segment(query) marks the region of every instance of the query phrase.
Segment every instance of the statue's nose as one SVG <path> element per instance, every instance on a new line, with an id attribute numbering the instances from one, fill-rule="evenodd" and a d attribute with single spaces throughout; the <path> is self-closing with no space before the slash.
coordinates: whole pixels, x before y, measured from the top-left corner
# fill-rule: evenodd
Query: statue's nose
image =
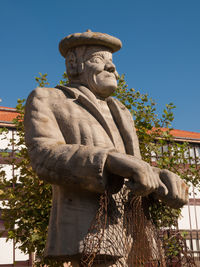
<path id="1" fill-rule="evenodd" d="M 115 72 L 116 69 L 114 64 L 111 62 L 107 62 L 105 65 L 104 69 L 109 72 Z"/>

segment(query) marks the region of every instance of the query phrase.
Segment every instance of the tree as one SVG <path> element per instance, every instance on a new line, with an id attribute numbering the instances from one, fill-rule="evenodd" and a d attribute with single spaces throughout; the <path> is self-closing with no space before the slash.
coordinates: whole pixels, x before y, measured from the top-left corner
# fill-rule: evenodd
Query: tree
<path id="1" fill-rule="evenodd" d="M 176 106 L 172 103 L 166 104 L 166 105 L 160 118 L 157 113 L 155 101 L 146 94 L 142 94 L 134 89 L 133 88 L 129 89 L 126 83 L 123 74 L 118 81 L 118 88 L 114 95 L 127 107 L 133 116 L 139 140 L 141 154 L 143 159 L 153 165 L 152 158 L 152 154 L 157 155 L 156 166 L 162 169 L 167 169 L 179 175 L 186 183 L 189 183 L 200 190 L 200 171 L 196 164 L 187 164 L 191 159 L 188 153 L 188 148 L 189 144 L 187 142 L 181 143 L 175 142 L 172 135 L 169 133 L 173 130 L 172 125 L 174 118 L 173 111 Z M 169 208 L 159 201 L 155 201 L 151 209 L 152 218 L 157 226 L 162 227 L 175 225 L 180 214 L 180 209 L 176 210 Z M 168 147 L 166 151 L 162 153 L 162 146 Z M 167 221 L 165 217 L 168 213 Z M 153 209 L 155 204 L 155 210 Z"/>
<path id="2" fill-rule="evenodd" d="M 46 241 L 47 229 L 51 205 L 51 185 L 39 179 L 30 166 L 30 162 L 24 140 L 24 128 L 23 124 L 24 112 L 24 100 L 19 99 L 16 107 L 18 115 L 14 122 L 17 132 L 18 138 L 14 140 L 10 140 L 10 144 L 14 144 L 15 149 L 11 155 L 5 151 L 2 155 L 9 164 L 13 164 L 16 171 L 18 171 L 11 180 L 7 180 L 5 172 L 1 171 L 0 175 L 1 179 L 0 186 L 0 197 L 4 202 L 5 208 L 2 213 L 2 217 L 8 230 L 8 239 L 15 239 L 16 243 L 20 244 L 19 248 L 25 253 L 36 252 L 37 258 L 35 265 L 40 266 L 45 264 L 50 264 L 50 266 L 60 266 L 61 262 L 46 260 L 43 257 L 44 246 Z M 141 153 L 144 160 L 152 164 L 151 157 L 152 153 L 161 155 L 160 148 L 169 144 L 168 149 L 157 161 L 157 166 L 161 168 L 166 168 L 175 172 L 181 176 L 187 182 L 191 182 L 195 187 L 199 187 L 200 183 L 199 176 L 199 170 L 193 165 L 186 169 L 182 166 L 188 162 L 184 155 L 186 153 L 188 144 L 179 144 L 174 142 L 170 132 L 173 119 L 173 109 L 176 107 L 171 103 L 166 106 L 161 117 L 156 114 L 156 104 L 147 94 L 143 94 L 133 89 L 129 89 L 124 79 L 124 74 L 119 78 L 118 88 L 114 95 L 128 108 L 134 117 L 140 144 Z M 169 227 L 176 225 L 178 216 L 180 215 L 180 210 L 176 210 L 169 208 L 158 200 L 152 202 L 149 208 L 151 217 L 157 227 Z M 40 87 L 48 85 L 47 78 L 47 74 L 42 75 L 40 72 L 38 77 L 34 77 Z M 62 79 L 59 84 L 65 84 L 67 80 L 67 76 L 65 72 Z M 6 133 L 6 128 L 2 131 Z"/>

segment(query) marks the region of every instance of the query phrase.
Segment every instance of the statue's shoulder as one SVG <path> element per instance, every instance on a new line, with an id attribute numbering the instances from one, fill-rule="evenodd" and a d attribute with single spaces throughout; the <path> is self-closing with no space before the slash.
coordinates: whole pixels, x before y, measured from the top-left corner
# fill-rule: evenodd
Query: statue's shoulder
<path id="1" fill-rule="evenodd" d="M 42 87 L 38 87 L 32 91 L 30 95 L 30 96 L 35 97 L 46 98 L 52 96 L 58 95 L 61 94 L 61 90 L 57 89 L 59 88 Z"/>
<path id="2" fill-rule="evenodd" d="M 61 90 L 57 88 L 43 87 L 38 87 L 32 91 L 29 95 L 27 101 L 27 102 L 34 101 L 36 99 L 38 99 L 40 101 L 45 101 L 46 103 L 51 102 L 50 100 L 61 98 L 65 97 L 64 96 L 64 92 Z"/>

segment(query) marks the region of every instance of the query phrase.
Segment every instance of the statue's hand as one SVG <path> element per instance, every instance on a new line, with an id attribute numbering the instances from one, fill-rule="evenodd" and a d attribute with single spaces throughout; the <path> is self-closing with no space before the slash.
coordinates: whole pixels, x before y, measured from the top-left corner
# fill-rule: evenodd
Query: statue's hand
<path id="1" fill-rule="evenodd" d="M 162 194 L 162 192 L 158 187 L 158 189 L 154 194 L 155 197 L 158 198 L 169 206 L 173 208 L 180 208 L 188 202 L 188 187 L 185 183 L 179 176 L 172 172 L 165 169 L 161 169 L 153 167 L 153 171 L 158 175 L 160 179 L 166 186 L 168 190 L 168 194 L 166 195 Z"/>
<path id="2" fill-rule="evenodd" d="M 106 162 L 106 169 L 113 174 L 129 179 L 126 184 L 131 190 L 135 195 L 145 196 L 155 191 L 159 190 L 162 195 L 167 195 L 168 191 L 166 186 L 162 182 L 159 177 L 157 173 L 155 173 L 151 166 L 147 163 L 135 157 L 130 155 L 113 152 L 108 154 Z"/>

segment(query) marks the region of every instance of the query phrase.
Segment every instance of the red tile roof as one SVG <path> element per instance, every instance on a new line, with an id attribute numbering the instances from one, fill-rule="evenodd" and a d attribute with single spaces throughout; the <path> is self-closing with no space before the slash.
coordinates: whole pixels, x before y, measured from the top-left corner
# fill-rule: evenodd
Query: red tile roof
<path id="1" fill-rule="evenodd" d="M 174 130 L 171 131 L 171 133 L 174 137 L 183 138 L 196 139 L 200 140 L 200 133 L 187 131 L 179 130 L 174 129 Z"/>
<path id="2" fill-rule="evenodd" d="M 170 133 L 174 138 L 176 140 L 185 141 L 194 142 L 198 142 L 199 144 L 200 140 L 200 133 L 196 132 L 187 131 L 174 129 L 170 131 Z M 166 128 L 162 128 L 161 131 L 165 131 L 167 130 Z"/>
<path id="3" fill-rule="evenodd" d="M 12 122 L 12 120 L 19 114 L 17 113 L 15 108 L 5 107 L 0 106 L 0 126 L 3 127 L 13 127 Z"/>
<path id="4" fill-rule="evenodd" d="M 0 109 L 11 110 L 12 111 L 16 111 L 16 108 L 10 107 L 0 106 Z"/>
<path id="5" fill-rule="evenodd" d="M 5 107 L 0 106 L 0 126 L 5 126 L 7 125 L 12 126 L 12 120 L 16 117 L 18 113 L 17 113 L 15 108 Z M 200 133 L 187 131 L 179 130 L 175 130 L 177 129 L 173 130 L 172 129 L 171 134 L 178 140 L 186 140 L 196 142 L 194 141 L 200 142 Z M 167 129 L 162 129 L 165 130 Z"/>

